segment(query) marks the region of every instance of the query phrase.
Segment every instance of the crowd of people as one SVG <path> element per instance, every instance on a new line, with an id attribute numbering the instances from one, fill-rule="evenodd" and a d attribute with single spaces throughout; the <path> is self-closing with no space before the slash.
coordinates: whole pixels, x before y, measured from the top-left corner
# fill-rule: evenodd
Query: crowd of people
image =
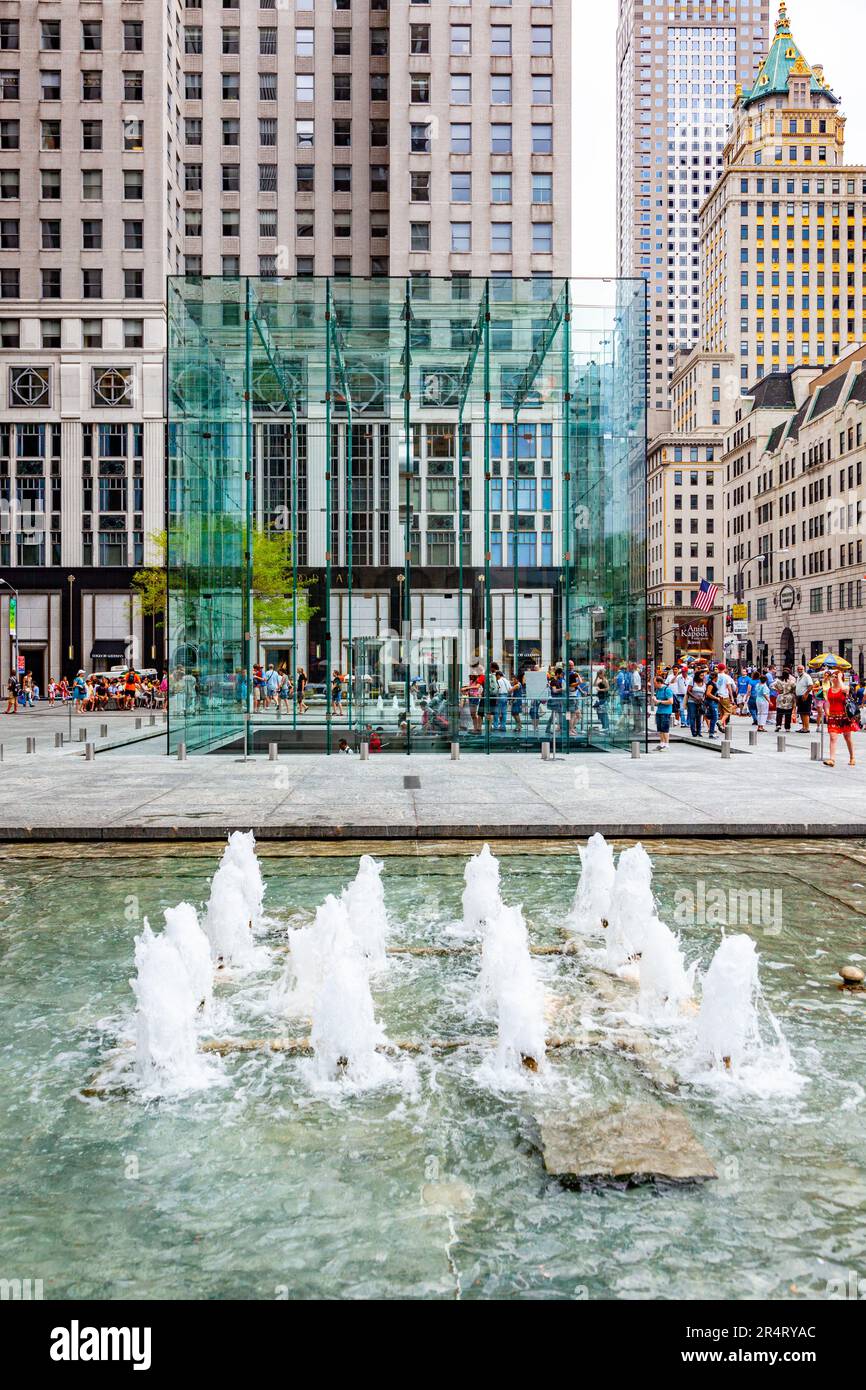
<path id="1" fill-rule="evenodd" d="M 792 669 L 771 664 L 766 669 L 748 668 L 732 673 L 724 662 L 689 661 L 655 674 L 652 703 L 659 740 L 656 752 L 668 751 L 672 725 L 688 728 L 693 738 L 718 739 L 733 718 L 748 718 L 759 733 L 775 730 L 803 734 L 825 725 L 829 738 L 829 754 L 825 764 L 833 767 L 839 735 L 843 736 L 851 766 L 856 765 L 852 734 L 862 729 L 866 708 L 866 691 L 858 677 L 835 666 L 812 671 L 800 664 Z"/>
<path id="2" fill-rule="evenodd" d="M 31 672 L 23 673 L 20 679 L 13 675 L 8 679 L 6 714 L 15 714 L 22 709 L 34 708 L 44 700 L 49 707 L 64 706 L 71 703 L 75 713 L 88 713 L 97 711 L 142 709 L 153 710 L 165 707 L 168 687 L 167 673 L 163 673 L 161 679 L 148 673 L 141 674 L 133 666 L 122 672 L 106 674 L 87 674 L 82 668 L 71 681 L 64 677 L 59 680 L 49 678 L 44 697 Z"/>

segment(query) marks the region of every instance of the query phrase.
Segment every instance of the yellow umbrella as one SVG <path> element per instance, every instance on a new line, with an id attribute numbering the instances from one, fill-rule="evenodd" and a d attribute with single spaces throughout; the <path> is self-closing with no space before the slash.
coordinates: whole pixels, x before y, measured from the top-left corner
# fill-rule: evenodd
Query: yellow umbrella
<path id="1" fill-rule="evenodd" d="M 817 668 L 825 667 L 830 668 L 851 669 L 851 663 L 837 655 L 830 653 L 821 653 L 810 660 L 808 664 L 810 667 Z"/>

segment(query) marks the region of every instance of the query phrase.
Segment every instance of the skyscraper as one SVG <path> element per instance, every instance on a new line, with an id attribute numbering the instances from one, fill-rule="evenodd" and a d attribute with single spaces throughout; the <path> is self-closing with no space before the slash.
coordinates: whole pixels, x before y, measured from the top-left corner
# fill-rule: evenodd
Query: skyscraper
<path id="1" fill-rule="evenodd" d="M 453 6 L 397 0 L 207 0 L 121 0 L 109 5 L 56 0 L 40 5 L 4 1 L 0 19 L 0 576 L 19 591 L 19 644 L 40 685 L 72 664 L 92 668 L 134 656 L 147 665 L 158 656 L 159 634 L 129 606 L 134 568 L 156 558 L 164 514 L 165 275 L 434 275 L 560 276 L 570 269 L 570 0 Z M 8 632 L 9 590 L 0 584 L 0 624 Z M 11 647 L 0 642 L 0 679 L 8 677 Z M 260 454 L 269 450 L 264 423 L 257 428 Z"/>
<path id="2" fill-rule="evenodd" d="M 648 281 L 649 317 L 649 380 L 650 434 L 655 432 L 652 413 L 669 409 L 669 385 L 677 351 L 691 348 L 700 336 L 699 209 L 721 173 L 723 149 L 737 82 L 750 87 L 769 42 L 769 0 L 620 0 L 617 52 L 618 108 L 618 274 L 642 276 Z"/>

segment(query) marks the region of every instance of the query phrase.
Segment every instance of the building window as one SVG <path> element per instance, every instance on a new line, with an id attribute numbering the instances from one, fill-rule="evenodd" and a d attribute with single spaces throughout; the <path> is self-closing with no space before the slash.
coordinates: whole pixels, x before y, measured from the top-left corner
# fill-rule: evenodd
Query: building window
<path id="1" fill-rule="evenodd" d="M 471 222 L 451 222 L 451 251 L 457 253 L 471 252 Z"/>
<path id="2" fill-rule="evenodd" d="M 410 200 L 414 203 L 430 203 L 430 173 L 426 171 L 410 173 Z"/>
<path id="3" fill-rule="evenodd" d="M 536 253 L 547 254 L 553 253 L 553 224 L 549 222 L 534 222 L 532 226 L 532 251 Z"/>
<path id="4" fill-rule="evenodd" d="M 551 154 L 553 143 L 553 129 L 551 124 L 532 123 L 532 153 L 539 154 Z"/>
<path id="5" fill-rule="evenodd" d="M 413 252 L 429 252 L 430 248 L 430 222 L 412 222 L 410 231 L 411 235 L 410 247 Z"/>
<path id="6" fill-rule="evenodd" d="M 492 74 L 491 79 L 491 104 L 499 104 L 510 105 L 512 100 L 511 74 Z"/>
<path id="7" fill-rule="evenodd" d="M 491 202 L 497 204 L 512 204 L 512 175 L 508 172 L 491 174 Z"/>
<path id="8" fill-rule="evenodd" d="M 512 33 L 510 25 L 491 25 L 491 56 L 511 56 L 512 50 Z"/>
<path id="9" fill-rule="evenodd" d="M 506 155 L 512 153 L 512 125 L 508 123 L 493 123 L 491 127 L 491 153 L 495 155 Z"/>
<path id="10" fill-rule="evenodd" d="M 451 123 L 450 132 L 450 150 L 452 154 L 470 154 L 472 147 L 472 128 L 470 123 Z"/>
<path id="11" fill-rule="evenodd" d="M 452 24 L 450 30 L 450 52 L 452 56 L 463 56 L 471 54 L 471 26 L 463 24 Z"/>
<path id="12" fill-rule="evenodd" d="M 471 203 L 471 174 L 467 172 L 451 173 L 451 202 Z"/>
<path id="13" fill-rule="evenodd" d="M 551 173 L 534 173 L 532 177 L 532 202 L 536 204 L 552 204 L 552 185 L 553 177 Z"/>
<path id="14" fill-rule="evenodd" d="M 97 368 L 93 367 L 92 372 L 92 407 L 108 406 L 112 407 L 133 405 L 133 376 L 132 369 L 128 367 L 119 367 Z"/>
<path id="15" fill-rule="evenodd" d="M 472 95 L 471 74 L 452 74 L 450 81 L 450 98 L 452 104 L 471 104 Z"/>
<path id="16" fill-rule="evenodd" d="M 430 24 L 410 24 L 410 54 L 415 55 L 430 55 Z"/>
<path id="17" fill-rule="evenodd" d="M 102 268 L 87 268 L 82 271 L 82 299 L 99 299 L 103 298 L 102 289 Z"/>
<path id="18" fill-rule="evenodd" d="M 491 252 L 495 254 L 512 253 L 512 224 L 508 222 L 497 222 L 491 223 Z"/>

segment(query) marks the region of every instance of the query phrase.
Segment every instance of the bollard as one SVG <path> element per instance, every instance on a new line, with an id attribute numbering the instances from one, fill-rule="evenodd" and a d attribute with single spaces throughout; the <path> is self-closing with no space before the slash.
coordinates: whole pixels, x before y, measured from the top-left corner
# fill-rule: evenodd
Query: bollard
<path id="1" fill-rule="evenodd" d="M 812 740 L 810 747 L 810 755 L 812 761 L 820 761 L 820 744 L 818 740 Z"/>
<path id="2" fill-rule="evenodd" d="M 151 714 L 149 718 L 149 725 L 152 727 L 156 725 L 156 714 Z"/>
<path id="3" fill-rule="evenodd" d="M 35 737 L 28 736 L 26 739 L 26 751 L 28 754 L 35 753 L 36 749 L 36 742 Z"/>
<path id="4" fill-rule="evenodd" d="M 89 741 L 85 746 L 85 757 L 87 761 L 93 761 L 95 757 L 95 744 Z"/>
<path id="5" fill-rule="evenodd" d="M 55 748 L 62 747 L 64 742 L 64 736 L 62 732 L 56 732 L 54 738 L 54 744 Z"/>
<path id="6" fill-rule="evenodd" d="M 360 745 L 360 759 L 363 761 L 369 760 L 369 743 L 363 740 Z"/>
<path id="7" fill-rule="evenodd" d="M 135 730 L 141 730 L 143 721 L 140 717 L 135 719 Z"/>
<path id="8" fill-rule="evenodd" d="M 450 746 L 450 754 L 452 762 L 460 759 L 460 746 L 459 742 L 452 742 Z"/>
<path id="9" fill-rule="evenodd" d="M 754 728 L 749 730 L 749 743 L 750 747 L 756 747 L 758 740 L 758 730 Z"/>
<path id="10" fill-rule="evenodd" d="M 187 761 L 187 751 L 185 742 L 179 742 L 177 749 L 177 761 Z"/>
<path id="11" fill-rule="evenodd" d="M 631 750 L 631 759 L 640 759 L 641 747 L 639 741 L 632 741 L 630 746 Z"/>
<path id="12" fill-rule="evenodd" d="M 0 746 L 0 762 L 4 761 L 3 745 L 1 743 Z"/>
<path id="13" fill-rule="evenodd" d="M 724 729 L 724 738 L 728 743 L 732 742 L 733 734 L 733 729 L 731 721 L 729 720 Z"/>
<path id="14" fill-rule="evenodd" d="M 100 738 L 105 740 L 108 736 L 109 730 L 107 724 L 100 724 Z"/>
<path id="15" fill-rule="evenodd" d="M 86 728 L 79 728 L 78 733 L 78 742 L 86 742 L 87 736 L 87 732 Z"/>
<path id="16" fill-rule="evenodd" d="M 544 761 L 550 760 L 550 742 L 543 741 L 541 745 L 541 757 Z"/>
<path id="17" fill-rule="evenodd" d="M 732 748 L 731 741 L 726 739 L 721 742 L 721 755 L 722 759 L 730 760 Z"/>
<path id="18" fill-rule="evenodd" d="M 276 761 L 278 758 L 278 744 L 275 742 L 269 742 L 268 747 L 268 757 L 270 761 Z"/>
<path id="19" fill-rule="evenodd" d="M 777 736 L 777 752 L 784 753 L 786 748 L 786 738 L 784 733 L 779 733 Z"/>

